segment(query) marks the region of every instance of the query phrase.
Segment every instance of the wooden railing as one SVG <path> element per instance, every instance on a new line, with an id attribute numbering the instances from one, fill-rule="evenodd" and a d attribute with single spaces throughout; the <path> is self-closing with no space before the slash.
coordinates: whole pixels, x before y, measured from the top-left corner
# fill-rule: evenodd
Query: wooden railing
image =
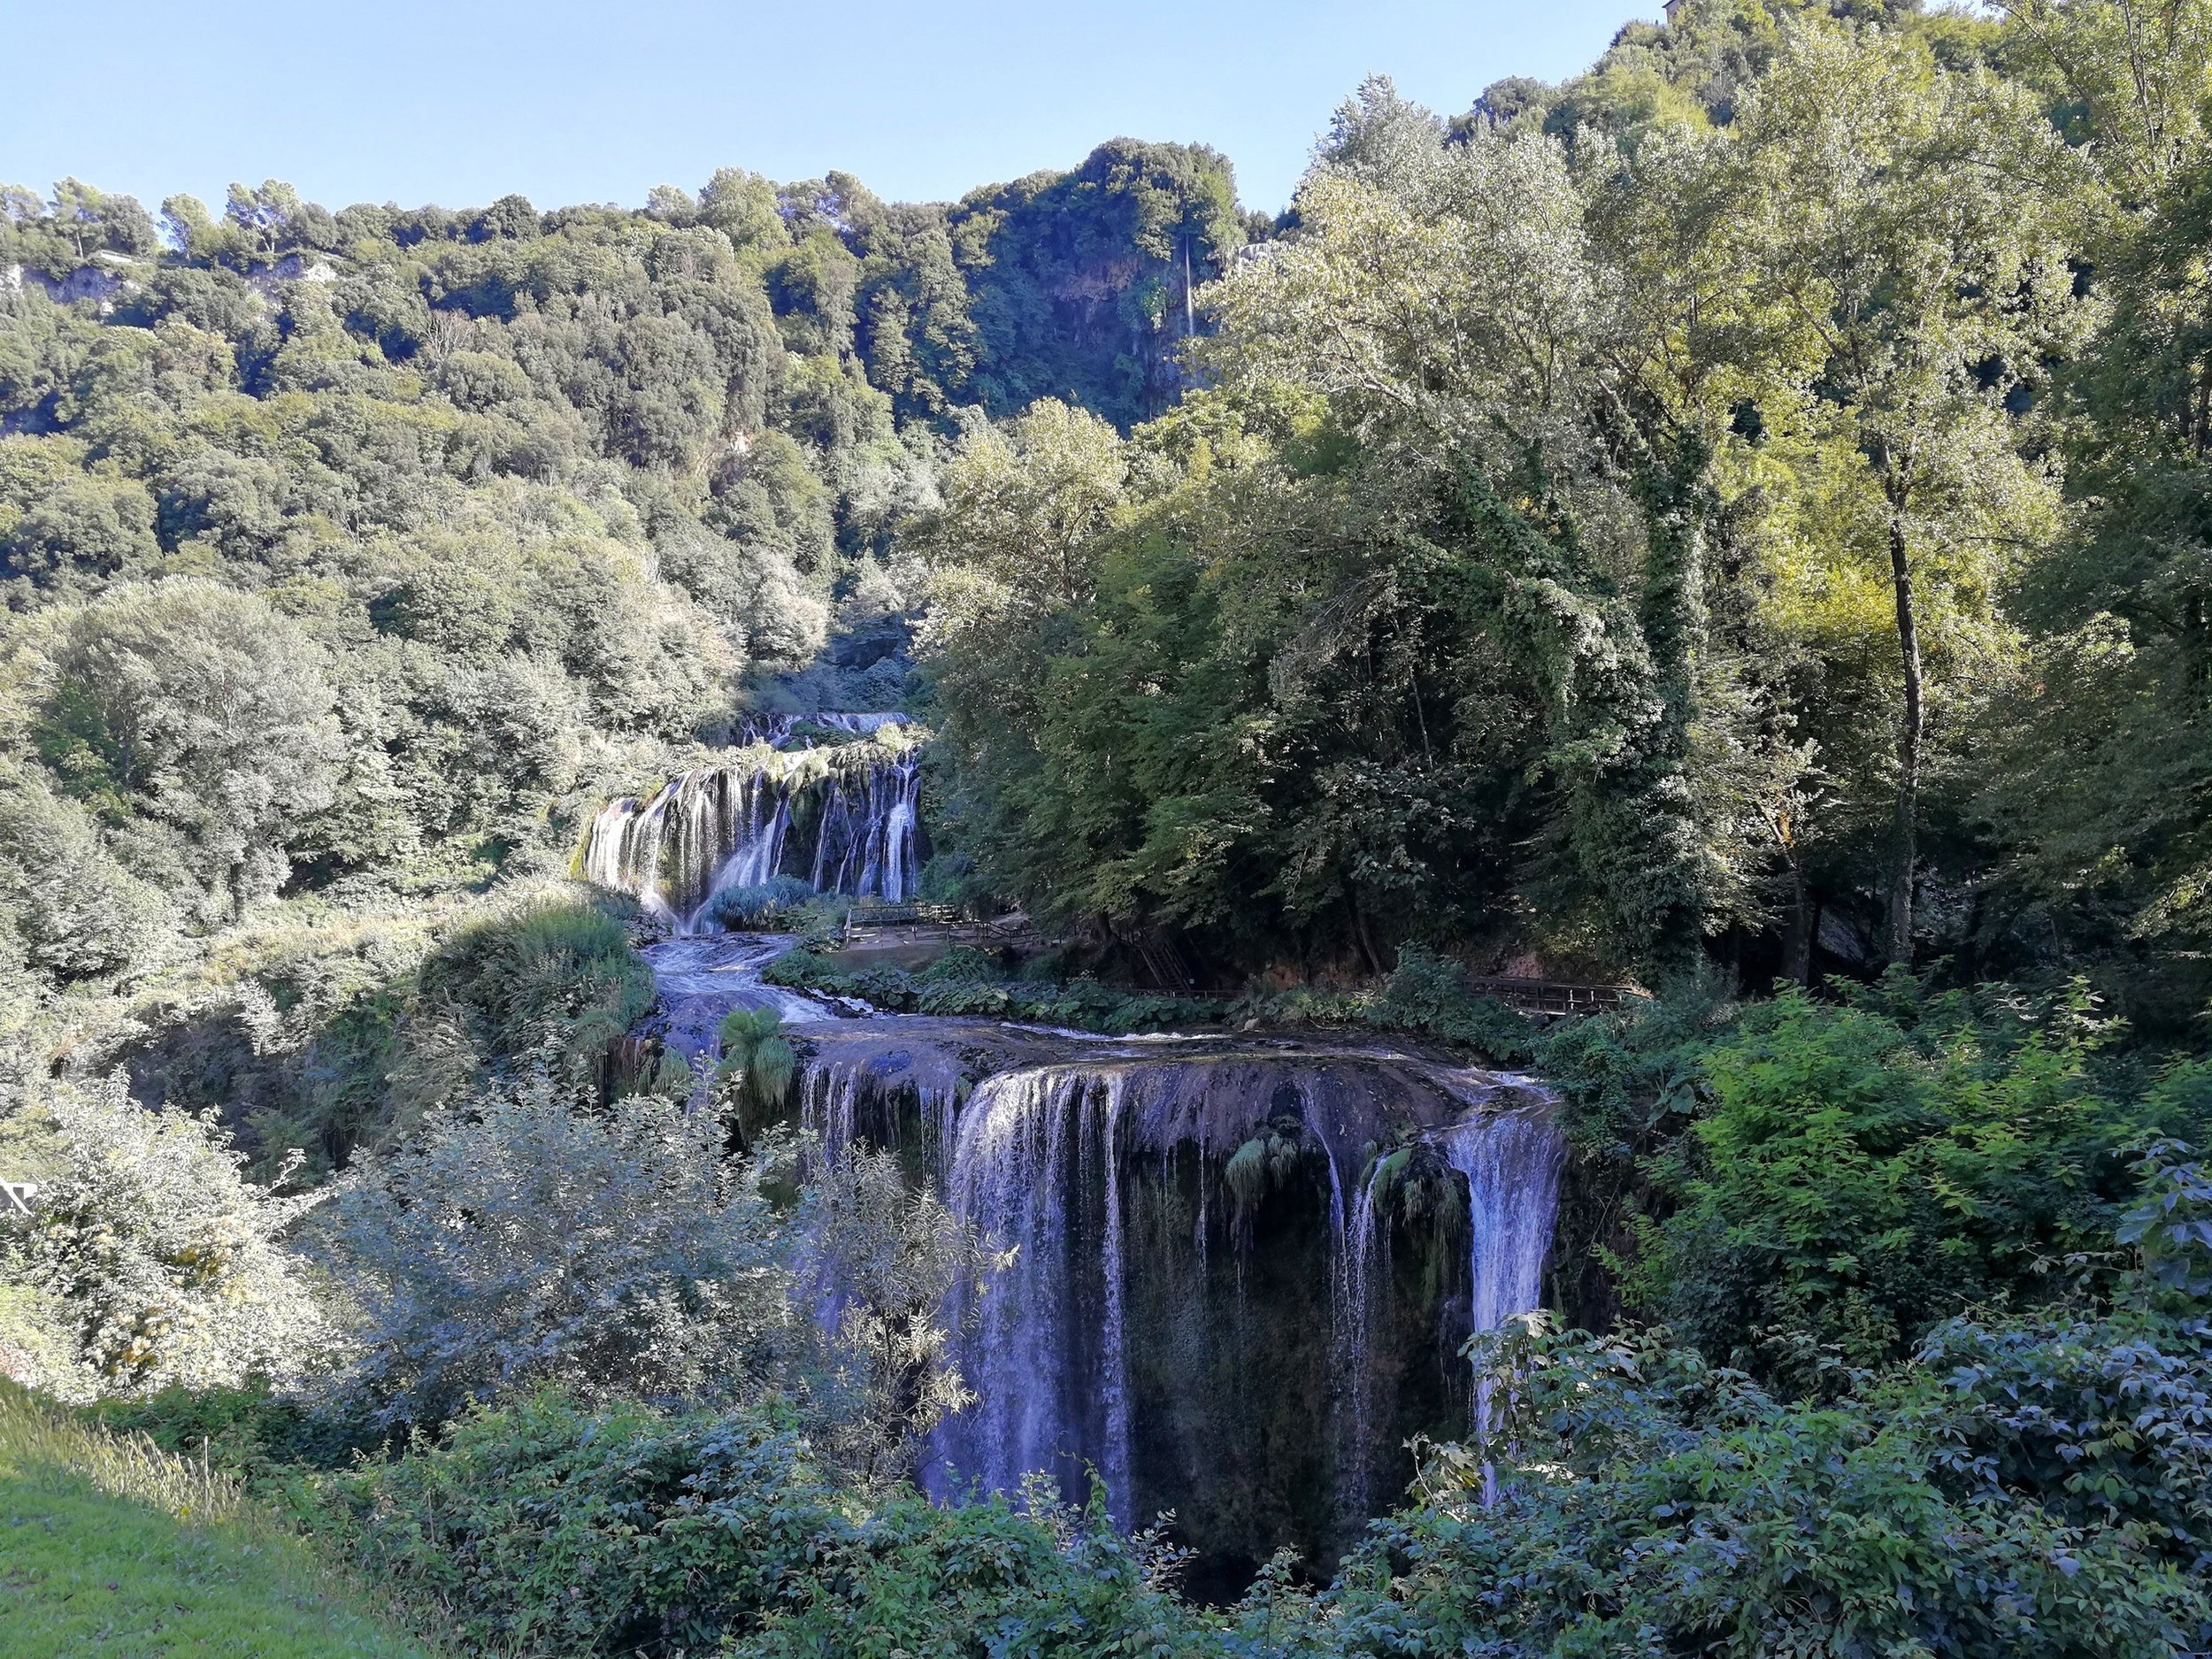
<path id="1" fill-rule="evenodd" d="M 1629 1002 L 1646 999 L 1648 994 L 1635 987 L 1617 985 L 1587 984 L 1524 979 L 1468 976 L 1463 983 L 1475 995 L 1493 997 L 1523 1011 L 1553 1015 L 1582 1014 L 1613 1010 Z"/>
<path id="2" fill-rule="evenodd" d="M 1026 915 L 1019 912 L 989 920 L 971 919 L 956 907 L 942 904 L 856 901 L 847 910 L 842 943 L 847 946 L 926 941 L 1002 947 L 1034 941 L 1035 932 Z"/>
<path id="3" fill-rule="evenodd" d="M 956 924 L 967 919 L 956 906 L 920 902 L 862 901 L 856 901 L 848 908 L 846 923 L 849 933 L 852 928 L 918 924 Z"/>

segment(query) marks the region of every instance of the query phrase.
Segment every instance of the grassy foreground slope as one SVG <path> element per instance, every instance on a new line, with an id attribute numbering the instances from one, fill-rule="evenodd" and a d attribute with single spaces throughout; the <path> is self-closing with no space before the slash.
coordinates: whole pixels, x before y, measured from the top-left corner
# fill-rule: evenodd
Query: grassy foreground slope
<path id="1" fill-rule="evenodd" d="M 37 1405 L 24 1393 L 0 1383 L 0 1655 L 9 1659 L 60 1659 L 64 1655 L 127 1655 L 132 1659 L 429 1659 L 429 1650 L 385 1627 L 300 1541 L 255 1518 L 227 1477 L 84 1428 Z"/>

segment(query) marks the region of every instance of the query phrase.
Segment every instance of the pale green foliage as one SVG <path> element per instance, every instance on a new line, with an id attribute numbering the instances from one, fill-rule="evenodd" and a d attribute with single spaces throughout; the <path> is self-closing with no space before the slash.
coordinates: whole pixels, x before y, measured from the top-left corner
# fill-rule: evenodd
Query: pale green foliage
<path id="1" fill-rule="evenodd" d="M 160 892 L 121 866 L 104 846 L 92 817 L 75 803 L 54 795 L 35 771 L 11 776 L 0 772 L 0 911 L 8 917 L 31 964 L 63 981 L 104 974 L 134 964 L 143 965 L 150 950 L 174 923 L 173 908 Z"/>
<path id="2" fill-rule="evenodd" d="M 131 850 L 150 873 L 196 880 L 212 902 L 234 910 L 274 891 L 289 872 L 287 833 L 333 800 L 342 749 L 324 655 L 303 632 L 257 596 L 192 578 L 120 588 L 58 619 L 50 653 L 52 678 L 39 737 L 46 758 L 70 790 L 109 812 L 131 814 L 145 826 Z"/>
<path id="3" fill-rule="evenodd" d="M 20 1473 L 42 1465 L 66 1470 L 106 1494 L 159 1509 L 183 1520 L 204 1521 L 241 1517 L 247 1510 L 242 1482 L 229 1471 L 163 1451 L 142 1432 L 119 1432 L 88 1424 L 0 1384 L 0 1470 Z"/>
<path id="4" fill-rule="evenodd" d="M 1616 299 L 1591 259 L 1584 223 L 1586 204 L 1562 145 L 1540 134 L 1503 138 L 1486 129 L 1421 169 L 1390 171 L 1381 180 L 1324 164 L 1309 175 L 1297 197 L 1302 232 L 1238 270 L 1208 294 L 1221 332 L 1200 349 L 1200 360 L 1232 383 L 1286 380 L 1326 395 L 1333 419 L 1368 442 L 1404 442 L 1432 466 L 1472 456 L 1506 471 L 1537 461 L 1550 472 L 1585 465 L 1595 360 L 1618 327 Z"/>
<path id="5" fill-rule="evenodd" d="M 1739 116 L 1726 185 L 1742 205 L 1729 240 L 1746 260 L 1746 285 L 1794 312 L 1821 368 L 1820 384 L 1801 383 L 1793 409 L 1770 397 L 1760 411 L 1768 423 L 1800 422 L 1847 435 L 1868 459 L 1931 577 L 1985 592 L 2008 554 L 2053 528 L 2055 483 L 2020 455 L 2026 432 L 2008 418 L 2007 397 L 2037 387 L 2037 358 L 2074 344 L 2082 321 L 2065 245 L 2044 204 L 2010 185 L 2008 175 L 2053 166 L 2062 147 L 2016 88 L 1978 77 L 1936 75 L 1913 47 L 1889 38 L 1809 27 L 1794 33 Z"/>
<path id="6" fill-rule="evenodd" d="M 2212 8 L 2197 0 L 2008 0 L 2000 7 L 2030 46 L 2022 66 L 2028 77 L 2050 91 L 2105 188 L 2082 204 L 2091 209 L 2135 213 L 2149 206 L 2169 180 L 2202 150 L 2206 130 L 2205 86 L 2212 67 Z"/>
<path id="7" fill-rule="evenodd" d="M 31 1110 L 36 1131 L 26 1149 L 41 1184 L 32 1218 L 11 1220 L 0 1241 L 0 1278 L 37 1298 L 36 1313 L 67 1333 L 68 1371 L 31 1379 L 63 1393 L 137 1393 L 178 1385 L 199 1387 L 234 1385 L 253 1375 L 298 1379 L 327 1355 L 334 1337 L 303 1262 L 283 1240 L 314 1198 L 281 1196 L 246 1180 L 228 1135 L 213 1117 L 149 1110 L 133 1101 L 120 1075 L 95 1083 L 44 1085 Z"/>
<path id="8" fill-rule="evenodd" d="M 981 1294 L 990 1275 L 1011 1263 L 1011 1254 L 995 1252 L 974 1228 L 926 1189 L 910 1187 L 895 1154 L 853 1145 L 823 1157 L 811 1173 L 794 1223 L 802 1248 L 801 1282 L 815 1285 L 834 1311 L 832 1390 L 842 1406 L 828 1435 L 831 1451 L 871 1491 L 906 1476 L 932 1429 L 975 1399 L 957 1371 L 952 1347 L 956 1333 L 943 1314 L 953 1291 L 964 1285 Z"/>
<path id="9" fill-rule="evenodd" d="M 1317 162 L 1322 170 L 1346 175 L 1381 188 L 1404 190 L 1444 159 L 1445 125 L 1427 108 L 1402 97 L 1391 76 L 1370 75 L 1333 115 L 1328 133 L 1317 149 Z"/>
<path id="10" fill-rule="evenodd" d="M 347 1385 L 379 1422 L 438 1422 L 467 1404 L 553 1382 L 591 1394 L 709 1400 L 740 1398 L 761 1383 L 788 1333 L 779 1226 L 760 1189 L 762 1164 L 726 1161 L 717 1120 L 657 1096 L 627 1096 L 598 1111 L 541 1065 L 432 1115 L 403 1145 L 362 1162 L 342 1179 L 316 1238 L 316 1249 L 355 1299 L 360 1359 Z"/>
<path id="11" fill-rule="evenodd" d="M 943 507 L 909 527 L 906 542 L 915 551 L 981 576 L 989 586 L 958 613 L 941 611 L 940 628 L 972 624 L 1007 604 L 1030 609 L 1087 598 L 1095 575 L 1090 562 L 1094 539 L 1124 499 L 1129 461 L 1112 426 L 1084 410 L 1045 398 L 1004 426 L 978 426 L 964 440 L 942 480 Z"/>
<path id="12" fill-rule="evenodd" d="M 2016 411 L 2047 389 L 2045 364 L 2077 345 L 2086 315 L 2052 204 L 2013 180 L 2067 171 L 2066 150 L 2021 89 L 1981 74 L 1936 74 L 1920 47 L 1893 37 L 1810 26 L 1788 31 L 1771 71 L 1747 93 L 1734 131 L 1726 188 L 1739 206 L 1721 230 L 1751 293 L 1794 313 L 1806 373 L 1763 390 L 1757 407 L 1771 449 L 1801 445 L 1798 488 L 1839 468 L 1862 472 L 1845 487 L 1862 502 L 1867 533 L 1855 542 L 1812 517 L 1808 547 L 1780 544 L 1786 601 L 1817 585 L 1824 602 L 1857 589 L 1856 631 L 1894 641 L 1895 759 L 1849 780 L 1850 794 L 1866 801 L 1888 780 L 1895 793 L 1889 951 L 1909 956 L 1924 732 L 1948 750 L 1977 699 L 1993 691 L 2016 646 L 1996 606 L 2008 571 L 2058 532 L 2058 478 L 2036 426 Z"/>

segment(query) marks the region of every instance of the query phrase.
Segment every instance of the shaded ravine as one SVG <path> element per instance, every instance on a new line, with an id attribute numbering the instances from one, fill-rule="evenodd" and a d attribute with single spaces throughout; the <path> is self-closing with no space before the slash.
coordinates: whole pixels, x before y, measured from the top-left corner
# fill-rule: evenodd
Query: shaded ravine
<path id="1" fill-rule="evenodd" d="M 1015 1260 L 976 1300 L 957 1299 L 959 1367 L 980 1399 L 934 1437 L 923 1480 L 934 1495 L 1013 1488 L 1039 1470 L 1076 1500 L 1096 1473 L 1116 1521 L 1132 1526 L 1171 1509 L 1182 1536 L 1229 1582 L 1286 1543 L 1325 1565 L 1405 1490 L 1411 1435 L 1464 1436 L 1477 1405 L 1464 1340 L 1538 1305 L 1563 1155 L 1547 1092 L 1532 1080 L 1405 1047 L 1314 1036 L 1182 1033 L 1111 1039 L 983 1020 L 875 1015 L 850 1018 L 757 979 L 787 941 L 727 934 L 651 947 L 672 1048 L 707 1053 L 720 1015 L 733 1006 L 779 1007 L 804 1056 L 798 1102 L 803 1125 L 830 1148 L 861 1141 L 888 1148 Z"/>

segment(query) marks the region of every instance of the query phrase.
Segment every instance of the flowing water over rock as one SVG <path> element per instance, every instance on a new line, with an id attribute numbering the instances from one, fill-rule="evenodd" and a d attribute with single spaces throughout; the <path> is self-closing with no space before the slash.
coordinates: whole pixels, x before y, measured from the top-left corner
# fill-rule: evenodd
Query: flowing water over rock
<path id="1" fill-rule="evenodd" d="M 586 879 L 635 895 L 648 912 L 684 937 L 711 932 L 713 900 L 724 891 L 764 885 L 780 874 L 808 881 L 818 890 L 897 902 L 912 896 L 918 874 L 920 748 L 897 714 L 849 713 L 811 716 L 813 726 L 864 740 L 845 749 L 780 750 L 795 729 L 788 720 L 756 725 L 753 744 L 719 764 L 683 772 L 644 801 L 627 795 L 607 802 L 594 817 L 579 858 Z"/>
<path id="2" fill-rule="evenodd" d="M 933 1494 L 1012 1488 L 1037 1471 L 1080 1500 L 1094 1471 L 1125 1526 L 1172 1509 L 1181 1534 L 1232 1578 L 1287 1542 L 1324 1564 L 1404 1492 L 1411 1434 L 1463 1437 L 1479 1403 L 1461 1348 L 1468 1335 L 1537 1306 L 1555 1215 L 1562 1146 L 1540 1086 L 1407 1048 L 1328 1038 L 1206 1033 L 1109 1039 L 988 1021 L 914 1017 L 839 1018 L 754 978 L 780 942 L 756 934 L 654 947 L 672 1041 L 694 1042 L 738 1003 L 781 1007 L 806 1059 L 799 1089 L 802 1124 L 830 1148 L 861 1141 L 893 1148 L 959 1213 L 1016 1257 L 976 1299 L 957 1298 L 959 1367 L 980 1400 L 940 1430 L 923 1477 Z"/>
<path id="3" fill-rule="evenodd" d="M 670 924 L 680 935 L 701 932 L 711 898 L 721 890 L 769 881 L 780 866 L 790 814 L 790 790 L 764 762 L 698 769 L 673 778 L 643 805 L 632 796 L 612 800 L 599 810 L 588 834 L 581 861 L 586 879 L 636 895 L 649 913 Z"/>
<path id="4" fill-rule="evenodd" d="M 940 1431 L 924 1478 L 933 1493 L 1011 1489 L 1039 1470 L 1079 1500 L 1094 1470 L 1124 1525 L 1172 1508 L 1186 1534 L 1223 1555 L 1256 1561 L 1286 1540 L 1321 1556 L 1343 1547 L 1373 1510 L 1397 1501 L 1412 1470 L 1402 1443 L 1415 1432 L 1463 1437 L 1474 1410 L 1471 1372 L 1456 1353 L 1469 1333 L 1536 1307 L 1554 1223 L 1561 1147 L 1542 1089 L 1528 1080 L 1380 1044 L 1217 1033 L 1113 1040 L 985 1022 L 915 1017 L 836 1021 L 806 1029 L 805 1125 L 832 1146 L 854 1139 L 901 1148 L 953 1208 L 1016 1258 L 976 1299 L 958 1299 L 960 1369 L 980 1402 Z"/>
<path id="5" fill-rule="evenodd" d="M 736 1008 L 775 1008 L 787 1025 L 802 1025 L 832 1017 L 821 1003 L 797 993 L 763 984 L 759 972 L 796 942 L 790 935 L 723 933 L 675 938 L 646 947 L 641 953 L 651 967 L 659 995 L 659 1033 L 669 1048 L 688 1059 L 718 1054 L 718 1027 L 724 1016 Z"/>

